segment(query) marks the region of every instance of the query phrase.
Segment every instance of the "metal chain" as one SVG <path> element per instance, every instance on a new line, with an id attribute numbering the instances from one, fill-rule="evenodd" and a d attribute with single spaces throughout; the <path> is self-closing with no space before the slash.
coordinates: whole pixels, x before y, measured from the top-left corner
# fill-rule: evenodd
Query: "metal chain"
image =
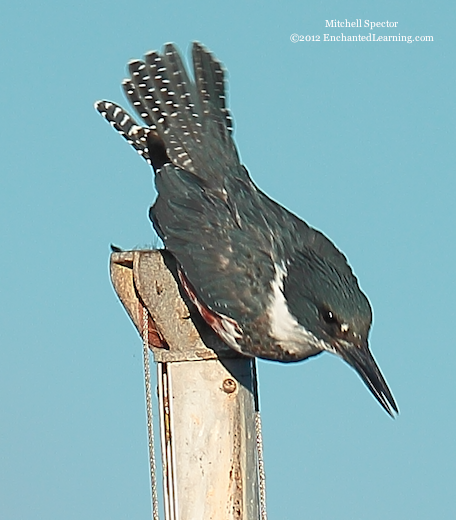
<path id="1" fill-rule="evenodd" d="M 258 458 L 259 483 L 260 513 L 260 520 L 267 520 L 266 501 L 266 483 L 264 466 L 263 451 L 263 444 L 262 429 L 260 412 L 258 409 L 255 413 L 255 419 L 256 439 Z"/>
<path id="2" fill-rule="evenodd" d="M 149 316 L 147 308 L 143 305 L 143 325 L 142 329 L 143 349 L 144 370 L 145 384 L 147 417 L 148 439 L 150 471 L 151 482 L 152 502 L 152 510 L 153 520 L 159 520 L 157 489 L 156 473 L 155 450 L 153 423 L 153 413 L 150 374 L 149 349 Z"/>

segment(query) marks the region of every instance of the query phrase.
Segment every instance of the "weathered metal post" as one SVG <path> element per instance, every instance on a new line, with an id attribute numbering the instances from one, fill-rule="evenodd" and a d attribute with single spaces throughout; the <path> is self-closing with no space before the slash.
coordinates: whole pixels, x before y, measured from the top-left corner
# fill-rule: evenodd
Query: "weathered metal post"
<path id="1" fill-rule="evenodd" d="M 143 308 L 148 312 L 147 341 L 157 363 L 161 446 L 164 480 L 165 520 L 255 520 L 266 516 L 261 510 L 257 437 L 258 403 L 255 361 L 238 355 L 221 341 L 204 322 L 179 290 L 176 280 L 176 267 L 172 257 L 164 251 L 130 251 L 111 254 L 111 277 L 115 290 L 139 332 L 143 332 Z"/>

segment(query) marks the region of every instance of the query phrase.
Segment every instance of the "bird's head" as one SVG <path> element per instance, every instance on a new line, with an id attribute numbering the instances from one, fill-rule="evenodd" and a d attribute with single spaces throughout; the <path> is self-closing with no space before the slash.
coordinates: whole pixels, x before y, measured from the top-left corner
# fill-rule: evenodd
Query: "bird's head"
<path id="1" fill-rule="evenodd" d="M 368 336 L 372 321 L 372 310 L 367 298 L 360 288 L 356 279 L 342 254 L 335 260 L 342 258 L 344 262 L 334 262 L 333 259 L 323 258 L 311 251 L 307 251 L 299 254 L 289 265 L 288 275 L 283 286 L 290 311 L 304 328 L 316 337 L 322 349 L 330 352 L 340 357 L 356 371 L 386 412 L 392 416 L 399 411 L 385 380 L 369 349 Z"/>

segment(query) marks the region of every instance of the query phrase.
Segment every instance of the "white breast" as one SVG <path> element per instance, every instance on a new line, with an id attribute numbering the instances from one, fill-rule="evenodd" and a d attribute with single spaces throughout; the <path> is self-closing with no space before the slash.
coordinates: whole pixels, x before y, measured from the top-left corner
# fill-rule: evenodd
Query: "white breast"
<path id="1" fill-rule="evenodd" d="M 287 275 L 287 269 L 286 265 L 283 261 L 280 265 L 275 262 L 275 276 L 271 283 L 270 305 L 268 307 L 268 313 L 270 325 L 270 334 L 284 350 L 292 354 L 296 354 L 304 358 L 325 349 L 325 343 L 309 331 L 305 329 L 291 313 L 288 307 L 283 291 L 284 281 Z"/>

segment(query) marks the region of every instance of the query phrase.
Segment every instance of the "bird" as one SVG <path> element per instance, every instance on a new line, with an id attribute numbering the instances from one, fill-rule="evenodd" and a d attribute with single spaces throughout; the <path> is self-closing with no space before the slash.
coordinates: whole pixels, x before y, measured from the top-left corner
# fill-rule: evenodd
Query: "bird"
<path id="1" fill-rule="evenodd" d="M 138 121 L 119 105 L 111 101 L 97 101 L 94 107 L 154 169 L 157 197 L 149 212 L 150 219 L 165 247 L 177 261 L 179 283 L 204 319 L 227 345 L 242 355 L 282 362 L 298 362 L 327 351 L 338 356 L 354 369 L 386 412 L 393 417 L 399 412 L 396 402 L 369 348 L 368 337 L 372 322 L 372 309 L 343 253 L 321 232 L 315 229 L 259 189 L 240 159 L 233 137 L 233 119 L 227 105 L 226 70 L 207 48 L 197 41 L 192 46 L 193 79 L 188 73 L 177 47 L 169 42 L 162 51 L 147 52 L 142 60 L 131 60 L 128 65 L 128 78 L 122 82 L 123 91 L 138 117 Z"/>

